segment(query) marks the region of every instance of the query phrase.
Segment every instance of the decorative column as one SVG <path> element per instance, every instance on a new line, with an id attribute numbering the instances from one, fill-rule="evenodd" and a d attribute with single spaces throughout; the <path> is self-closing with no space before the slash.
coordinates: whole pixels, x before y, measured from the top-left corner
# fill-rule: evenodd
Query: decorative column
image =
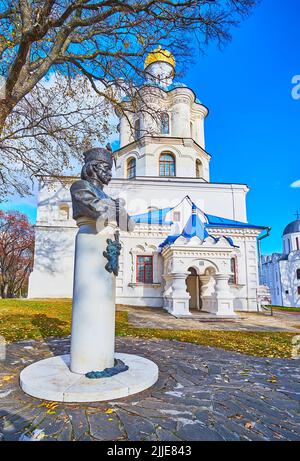
<path id="1" fill-rule="evenodd" d="M 126 117 L 120 114 L 119 114 L 120 120 L 119 126 L 120 140 L 120 147 L 122 147 L 130 143 L 131 139 L 131 133 L 129 123 Z"/>
<path id="2" fill-rule="evenodd" d="M 199 278 L 198 273 L 195 277 L 196 281 L 196 305 L 198 312 L 200 309 L 200 291 L 199 282 Z"/>
<path id="3" fill-rule="evenodd" d="M 177 317 L 181 317 L 190 316 L 191 314 L 189 310 L 189 302 L 190 296 L 187 291 L 186 280 L 188 273 L 172 273 L 167 275 L 168 281 L 168 294 L 164 296 L 165 302 L 167 304 L 165 307 L 169 313 Z"/>
<path id="4" fill-rule="evenodd" d="M 200 275 L 201 289 L 202 311 L 205 311 L 214 313 L 215 311 L 215 300 L 212 295 L 214 290 L 214 279 L 212 275 Z"/>
<path id="5" fill-rule="evenodd" d="M 189 90 L 183 89 L 185 88 L 181 88 L 176 90 L 176 94 L 174 97 L 172 112 L 172 122 L 173 136 L 187 138 L 191 138 L 190 127 L 190 102 L 191 104 Z"/>
<path id="6" fill-rule="evenodd" d="M 233 302 L 234 296 L 231 291 L 230 287 L 228 283 L 231 274 L 216 274 L 214 277 L 216 282 L 215 289 L 215 293 L 213 294 L 213 298 L 215 302 L 215 315 L 228 316 L 232 317 L 236 315 L 233 309 Z"/>
<path id="7" fill-rule="evenodd" d="M 76 221 L 79 228 L 76 238 L 75 252 L 74 280 L 72 313 L 71 354 L 70 368 L 73 373 L 85 374 L 94 370 L 102 370 L 114 366 L 115 318 L 115 275 L 105 270 L 107 259 L 104 255 L 108 247 L 107 239 L 115 240 L 114 235 L 117 227 L 116 223 L 111 222 L 105 227 L 99 228 L 99 221 L 96 229 L 96 222 L 87 218 L 83 218 Z"/>

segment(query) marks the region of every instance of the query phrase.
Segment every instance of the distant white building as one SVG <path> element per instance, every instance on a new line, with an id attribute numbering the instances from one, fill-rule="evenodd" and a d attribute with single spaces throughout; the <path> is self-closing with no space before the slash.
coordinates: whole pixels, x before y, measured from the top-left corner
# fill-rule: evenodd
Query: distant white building
<path id="1" fill-rule="evenodd" d="M 273 305 L 292 307 L 300 307 L 300 219 L 297 214 L 297 219 L 286 226 L 283 232 L 283 252 L 266 256 L 262 256 L 262 282 L 269 286 Z"/>
<path id="2" fill-rule="evenodd" d="M 122 101 L 129 111 L 127 116 L 119 115 L 120 147 L 115 153 L 115 176 L 105 191 L 112 196 L 125 198 L 126 207 L 137 223 L 133 233 L 121 233 L 122 253 L 120 259 L 120 270 L 117 279 L 117 303 L 122 304 L 163 308 L 175 316 L 190 315 L 190 311 L 202 310 L 218 315 L 232 316 L 237 311 L 255 311 L 257 307 L 258 267 L 257 238 L 265 227 L 247 223 L 246 202 L 247 184 L 210 183 L 210 165 L 211 155 L 205 150 L 204 123 L 208 110 L 196 97 L 194 92 L 184 84 L 173 81 L 175 70 L 175 60 L 170 52 L 159 49 L 149 54 L 145 62 L 147 80 L 140 91 L 140 106 L 136 107 L 130 100 Z M 70 185 L 77 178 L 66 177 L 59 180 L 52 177 L 43 177 L 41 183 L 38 202 L 34 269 L 30 277 L 29 297 L 72 297 L 74 241 L 77 230 L 76 223 L 72 218 Z M 156 111 L 157 119 L 150 114 L 149 106 Z"/>

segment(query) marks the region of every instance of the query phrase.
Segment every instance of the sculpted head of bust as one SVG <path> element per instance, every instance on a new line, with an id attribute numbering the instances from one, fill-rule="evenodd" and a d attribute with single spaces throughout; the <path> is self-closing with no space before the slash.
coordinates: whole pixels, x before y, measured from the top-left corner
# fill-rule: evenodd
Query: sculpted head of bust
<path id="1" fill-rule="evenodd" d="M 129 231 L 133 230 L 135 222 L 129 216 L 125 208 L 125 201 L 121 198 L 112 198 L 103 191 L 104 186 L 109 184 L 112 177 L 113 154 L 109 145 L 104 148 L 94 148 L 84 152 L 84 164 L 81 174 L 81 179 L 72 183 L 70 190 L 72 199 L 73 215 L 74 219 L 88 218 L 96 222 L 116 222 L 121 230 Z"/>
<path id="2" fill-rule="evenodd" d="M 102 188 L 110 182 L 112 175 L 113 156 L 111 148 L 108 144 L 106 148 L 94 148 L 87 151 L 83 153 L 85 163 L 82 169 L 81 174 L 81 179 L 86 180 L 91 183 L 98 187 Z"/>

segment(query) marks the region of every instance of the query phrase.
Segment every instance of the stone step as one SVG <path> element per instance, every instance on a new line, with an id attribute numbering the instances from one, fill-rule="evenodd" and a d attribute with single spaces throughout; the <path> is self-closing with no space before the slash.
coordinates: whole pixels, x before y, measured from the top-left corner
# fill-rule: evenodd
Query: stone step
<path id="1" fill-rule="evenodd" d="M 209 322 L 228 321 L 233 322 L 240 319 L 239 318 L 238 316 L 217 316 L 213 314 L 205 313 L 198 314 L 194 314 L 187 316 L 174 316 L 175 318 L 182 319 L 194 320 L 204 322 Z"/>

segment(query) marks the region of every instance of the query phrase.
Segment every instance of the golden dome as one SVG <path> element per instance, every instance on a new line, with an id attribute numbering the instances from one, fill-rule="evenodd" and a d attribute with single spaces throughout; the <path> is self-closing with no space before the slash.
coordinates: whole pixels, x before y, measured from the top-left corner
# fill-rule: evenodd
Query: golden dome
<path id="1" fill-rule="evenodd" d="M 161 46 L 158 46 L 158 48 L 153 50 L 147 56 L 144 63 L 144 68 L 146 68 L 151 64 L 155 62 L 161 61 L 166 62 L 172 66 L 175 70 L 175 59 L 173 55 L 170 51 L 166 50 L 163 50 Z"/>

